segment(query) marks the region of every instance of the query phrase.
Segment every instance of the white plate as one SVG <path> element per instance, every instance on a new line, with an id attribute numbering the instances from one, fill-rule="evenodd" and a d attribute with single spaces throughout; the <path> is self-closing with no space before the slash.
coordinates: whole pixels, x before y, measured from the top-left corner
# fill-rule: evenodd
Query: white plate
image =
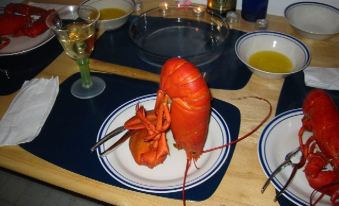
<path id="1" fill-rule="evenodd" d="M 101 158 L 99 154 L 112 144 L 115 140 L 119 138 L 122 134 L 115 139 L 107 142 L 100 147 L 97 154 L 100 162 L 109 175 L 122 184 L 136 190 L 153 193 L 168 193 L 181 191 L 183 178 L 186 162 L 186 156 L 184 150 L 177 150 L 173 145 L 174 141 L 171 132 L 167 132 L 167 136 L 170 154 L 164 162 L 152 169 L 145 166 L 137 165 L 134 160 L 129 149 L 127 140 L 114 151 L 105 157 Z M 208 153 L 202 155 L 197 162 L 199 169 L 196 169 L 193 164 L 189 169 L 186 186 L 187 189 L 198 186 L 213 176 L 222 166 L 227 158 L 230 154 L 230 147 Z M 155 94 L 152 94 L 139 97 L 123 104 L 111 113 L 104 122 L 100 129 L 97 138 L 98 142 L 103 136 L 117 127 L 123 125 L 126 120 L 135 115 L 135 107 L 137 103 L 141 104 L 148 110 L 154 108 L 155 98 Z M 213 109 L 209 126 L 209 132 L 205 147 L 208 148 L 221 145 L 231 141 L 230 132 L 226 123 L 217 111 Z"/>
<path id="2" fill-rule="evenodd" d="M 54 37 L 54 33 L 52 31 L 48 30 L 43 33 L 33 38 L 25 36 L 16 37 L 6 36 L 4 36 L 8 38 L 12 41 L 5 48 L 1 49 L 0 50 L 0 57 L 3 56 L 9 56 L 21 54 L 28 52 L 40 47 L 48 42 Z M 49 4 L 39 4 L 37 3 L 29 2 L 29 5 L 40 7 L 46 9 L 59 8 L 60 6 L 61 5 Z"/>
<path id="3" fill-rule="evenodd" d="M 0 50 L 0 56 L 8 56 L 22 54 L 28 52 L 37 48 L 45 44 L 51 40 L 54 36 L 54 34 L 49 30 L 46 31 L 38 36 L 33 38 L 25 36 L 15 37 L 5 36 L 7 37 L 12 41 L 5 48 L 1 49 Z"/>
<path id="4" fill-rule="evenodd" d="M 298 131 L 302 125 L 301 120 L 303 116 L 303 113 L 301 109 L 294 109 L 280 114 L 273 119 L 265 128 L 260 138 L 258 148 L 258 153 L 261 166 L 267 177 L 283 162 L 286 154 L 299 146 L 298 139 Z M 293 180 L 283 195 L 288 199 L 297 205 L 301 206 L 305 206 L 309 205 L 310 196 L 313 190 L 309 185 L 303 171 L 302 167 L 297 173 Z M 272 181 L 274 186 L 279 192 L 291 174 L 292 168 L 290 167 L 285 167 Z M 324 198 L 316 205 L 321 206 L 330 205 L 330 201 L 328 196 L 324 196 Z M 308 138 L 311 133 L 306 133 L 303 138 Z"/>

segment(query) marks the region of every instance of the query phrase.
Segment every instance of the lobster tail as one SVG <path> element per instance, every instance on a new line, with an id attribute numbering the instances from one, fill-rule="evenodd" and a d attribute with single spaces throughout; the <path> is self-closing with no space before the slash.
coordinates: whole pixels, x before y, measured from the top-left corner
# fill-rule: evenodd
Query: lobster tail
<path id="1" fill-rule="evenodd" d="M 171 121 L 171 129 L 178 149 L 184 149 L 188 159 L 197 159 L 201 155 L 207 136 L 210 113 L 210 106 L 211 96 L 207 85 L 198 69 L 192 64 L 184 59 L 172 58 L 167 61 L 164 65 L 161 72 L 160 89 L 162 91 L 170 97 L 172 101 L 170 113 L 173 121 Z"/>
<path id="2" fill-rule="evenodd" d="M 303 106 L 303 110 L 305 115 L 304 119 L 312 119 L 312 122 L 321 123 L 319 122 L 323 123 L 327 122 L 326 127 L 329 124 L 333 125 L 338 124 L 339 117 L 336 105 L 332 99 L 325 91 L 318 89 L 314 89 L 307 95 L 304 101 Z M 312 127 L 314 125 L 307 124 L 303 126 L 310 126 Z M 327 114 L 325 115 L 320 115 L 322 114 Z"/>
<path id="3" fill-rule="evenodd" d="M 176 58 L 172 58 L 167 61 L 164 65 L 161 72 L 160 86 L 160 90 L 164 91 L 172 100 L 178 102 L 188 109 L 195 109 L 204 108 L 210 106 L 211 96 L 208 87 L 199 70 L 191 63 L 183 59 Z"/>

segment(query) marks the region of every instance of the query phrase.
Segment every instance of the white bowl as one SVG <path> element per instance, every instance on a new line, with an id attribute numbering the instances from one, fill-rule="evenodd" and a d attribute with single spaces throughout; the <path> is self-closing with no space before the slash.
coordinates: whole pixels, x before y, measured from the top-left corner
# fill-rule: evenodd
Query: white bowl
<path id="1" fill-rule="evenodd" d="M 321 3 L 313 2 L 300 2 L 289 5 L 286 9 L 284 13 L 285 17 L 292 27 L 294 27 L 299 33 L 308 38 L 317 39 L 326 39 L 335 35 L 339 33 L 339 9 L 329 5 Z"/>
<path id="2" fill-rule="evenodd" d="M 283 78 L 289 75 L 303 70 L 309 65 L 310 61 L 310 54 L 309 50 L 306 45 L 299 40 L 289 35 L 277 32 L 262 31 L 247 33 L 238 38 L 235 44 L 235 51 L 238 58 L 254 73 L 263 77 L 270 78 Z M 284 55 L 290 59 L 293 66 L 291 71 L 287 73 L 277 73 L 264 71 L 260 69 L 252 67 L 248 62 L 250 56 L 255 53 L 261 51 L 274 51 L 280 53 Z"/>
<path id="3" fill-rule="evenodd" d="M 134 10 L 134 3 L 130 0 L 88 0 L 83 3 L 84 4 L 89 5 L 99 10 L 107 8 L 117 8 L 126 11 L 126 14 L 118 18 L 105 20 L 99 20 L 98 23 L 98 28 L 101 29 L 108 30 L 112 30 L 116 29 L 120 27 L 126 23 L 130 15 Z"/>

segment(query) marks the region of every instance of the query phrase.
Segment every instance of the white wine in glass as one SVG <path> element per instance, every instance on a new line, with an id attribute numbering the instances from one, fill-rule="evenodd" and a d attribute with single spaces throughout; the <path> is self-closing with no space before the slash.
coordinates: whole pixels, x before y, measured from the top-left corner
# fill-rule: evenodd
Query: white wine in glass
<path id="1" fill-rule="evenodd" d="M 68 56 L 75 60 L 79 67 L 80 71 L 81 79 L 74 82 L 71 88 L 71 93 L 76 97 L 82 99 L 87 99 L 92 98 L 102 93 L 106 86 L 105 82 L 100 78 L 95 76 L 91 76 L 89 65 L 89 57 L 93 51 L 96 38 L 96 24 L 100 14 L 98 10 L 90 6 L 83 5 L 81 6 L 67 6 L 55 12 L 52 12 L 46 19 L 46 23 L 54 32 L 65 51 Z"/>

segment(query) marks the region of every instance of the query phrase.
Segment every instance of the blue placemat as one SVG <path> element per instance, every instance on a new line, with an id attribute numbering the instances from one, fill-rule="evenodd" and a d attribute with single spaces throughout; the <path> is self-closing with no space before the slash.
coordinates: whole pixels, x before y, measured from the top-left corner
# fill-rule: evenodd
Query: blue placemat
<path id="1" fill-rule="evenodd" d="M 6 95 L 16 91 L 20 88 L 25 80 L 29 80 L 35 76 L 53 61 L 63 50 L 63 49 L 57 39 L 55 37 L 45 44 L 31 51 L 21 54 L 9 56 L 4 56 L 0 57 L 0 95 Z"/>
<path id="2" fill-rule="evenodd" d="M 277 115 L 281 113 L 292 109 L 301 108 L 303 103 L 303 101 L 309 91 L 313 89 L 312 87 L 309 87 L 305 85 L 304 80 L 304 74 L 303 72 L 299 72 L 295 74 L 290 76 L 289 76 L 285 79 L 279 99 L 276 114 Z M 281 206 L 294 206 L 296 205 L 283 196 L 277 199 Z M 337 105 L 339 105 L 339 91 L 332 91 L 326 90 L 332 98 L 333 98 Z"/>
<path id="3" fill-rule="evenodd" d="M 81 100 L 73 97 L 70 93 L 70 85 L 80 76 L 77 74 L 64 81 L 60 87 L 60 91 L 54 106 L 46 122 L 39 135 L 33 142 L 20 145 L 26 150 L 37 156 L 61 167 L 84 176 L 112 185 L 123 188 L 134 190 L 118 182 L 107 173 L 100 163 L 96 153 L 91 153 L 90 149 L 96 141 L 97 134 L 102 124 L 106 118 L 114 110 L 122 104 L 141 95 L 156 93 L 159 84 L 151 82 L 127 78 L 115 75 L 101 74 L 94 74 L 103 78 L 107 85 L 106 91 L 100 95 L 92 99 L 86 100 Z M 234 151 L 235 146 L 230 147 L 230 155 L 218 172 L 217 172 L 208 180 L 200 185 L 187 190 L 187 199 L 196 200 L 202 200 L 207 198 L 212 195 L 219 184 L 227 169 Z M 236 139 L 239 131 L 240 121 L 240 112 L 235 106 L 215 99 L 212 101 L 212 105 L 221 115 L 225 120 L 229 128 L 232 139 Z M 156 194 L 165 197 L 181 199 L 181 191 L 172 193 Z"/>
<path id="4" fill-rule="evenodd" d="M 229 36 L 225 45 L 224 51 L 220 57 L 214 61 L 199 68 L 204 73 L 204 77 L 210 88 L 227 89 L 235 90 L 236 89 L 240 89 L 245 86 L 250 78 L 251 73 L 241 61 L 237 57 L 235 53 L 234 46 L 236 41 L 244 32 L 236 30 L 230 30 Z M 129 39 L 128 30 L 129 25 L 128 23 L 116 30 L 106 32 L 97 40 L 95 49 L 92 55 L 92 58 L 121 65 L 137 68 L 155 73 L 160 73 L 160 68 L 149 64 L 140 59 L 138 53 L 139 51 L 130 38 Z"/>
<path id="5" fill-rule="evenodd" d="M 314 89 L 314 88 L 306 86 L 304 82 L 304 74 L 303 72 L 299 72 L 295 74 L 287 77 L 284 82 L 280 95 L 277 108 L 276 115 L 277 115 L 285 111 L 297 108 L 301 108 L 305 97 L 310 90 Z M 335 102 L 339 105 L 339 91 L 327 90 L 325 91 L 332 97 Z"/>

